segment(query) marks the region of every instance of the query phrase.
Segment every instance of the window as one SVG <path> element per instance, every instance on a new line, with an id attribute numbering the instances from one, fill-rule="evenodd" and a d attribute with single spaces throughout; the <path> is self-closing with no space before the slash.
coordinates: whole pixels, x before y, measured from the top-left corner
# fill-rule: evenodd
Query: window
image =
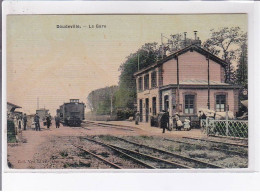
<path id="1" fill-rule="evenodd" d="M 141 78 L 138 78 L 138 87 L 139 91 L 142 91 L 143 89 L 143 77 L 139 77 Z"/>
<path id="2" fill-rule="evenodd" d="M 194 112 L 194 102 L 195 96 L 193 95 L 185 95 L 185 111 L 184 109 L 185 114 L 194 114 L 195 110 Z"/>
<path id="3" fill-rule="evenodd" d="M 157 87 L 157 73 L 155 70 L 153 73 L 152 71 L 151 78 L 151 84 L 152 88 Z"/>
<path id="4" fill-rule="evenodd" d="M 216 111 L 218 112 L 222 112 L 226 111 L 226 95 L 216 95 Z"/>
<path id="5" fill-rule="evenodd" d="M 148 74 L 144 76 L 144 90 L 150 89 L 149 88 L 149 74 Z"/>
<path id="6" fill-rule="evenodd" d="M 156 113 L 156 97 L 153 97 L 152 100 L 152 107 L 153 115 L 156 115 L 157 111 Z"/>

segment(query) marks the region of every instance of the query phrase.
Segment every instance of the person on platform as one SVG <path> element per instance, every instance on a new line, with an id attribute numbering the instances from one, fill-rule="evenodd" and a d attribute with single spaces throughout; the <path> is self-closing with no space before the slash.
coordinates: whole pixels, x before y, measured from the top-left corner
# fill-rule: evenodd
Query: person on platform
<path id="1" fill-rule="evenodd" d="M 56 128 L 59 128 L 60 126 L 60 117 L 59 116 L 55 116 L 55 120 Z"/>
<path id="2" fill-rule="evenodd" d="M 27 122 L 27 117 L 26 112 L 23 117 L 23 122 L 24 130 L 26 130 Z"/>
<path id="3" fill-rule="evenodd" d="M 139 123 L 140 117 L 140 113 L 138 112 L 136 112 L 135 119 L 135 124 L 138 125 Z"/>
<path id="4" fill-rule="evenodd" d="M 40 116 L 39 118 L 38 113 L 36 113 L 34 119 L 35 125 L 35 129 L 36 131 L 40 131 Z"/>
<path id="5" fill-rule="evenodd" d="M 162 112 L 164 112 L 161 118 L 161 128 L 163 129 L 162 133 L 165 133 L 165 129 L 168 127 L 169 121 L 169 113 L 165 111 Z"/>
<path id="6" fill-rule="evenodd" d="M 191 130 L 190 121 L 188 117 L 186 117 L 184 121 L 184 123 L 183 127 L 185 131 L 187 131 Z"/>
<path id="7" fill-rule="evenodd" d="M 49 130 L 51 123 L 51 118 L 50 113 L 48 116 L 47 114 L 46 121 L 47 127 Z"/>
<path id="8" fill-rule="evenodd" d="M 18 128 L 20 132 L 22 129 L 22 116 L 20 115 L 18 115 Z"/>
<path id="9" fill-rule="evenodd" d="M 176 121 L 176 131 L 181 131 L 181 129 L 183 125 L 182 120 L 181 122 L 180 118 L 178 114 L 175 115 Z"/>

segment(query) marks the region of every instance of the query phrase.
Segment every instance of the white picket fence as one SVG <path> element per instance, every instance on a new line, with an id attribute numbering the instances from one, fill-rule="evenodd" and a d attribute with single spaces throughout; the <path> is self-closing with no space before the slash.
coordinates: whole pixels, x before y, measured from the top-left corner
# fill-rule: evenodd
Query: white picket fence
<path id="1" fill-rule="evenodd" d="M 209 136 L 221 136 L 239 138 L 248 138 L 248 121 L 246 120 L 215 120 L 211 118 L 206 118 L 208 119 L 202 119 L 201 121 L 201 125 L 203 132 L 204 132 Z"/>

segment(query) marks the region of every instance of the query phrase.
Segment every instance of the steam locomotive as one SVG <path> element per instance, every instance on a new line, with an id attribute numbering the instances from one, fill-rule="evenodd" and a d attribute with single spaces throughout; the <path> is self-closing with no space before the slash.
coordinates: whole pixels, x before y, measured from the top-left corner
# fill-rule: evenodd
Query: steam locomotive
<path id="1" fill-rule="evenodd" d="M 84 117 L 85 107 L 86 107 L 84 103 L 83 102 L 79 102 L 79 99 L 70 99 L 70 102 L 62 104 L 58 110 L 57 108 L 57 116 L 59 116 L 62 124 L 68 126 L 80 126 L 82 122 L 85 118 Z"/>

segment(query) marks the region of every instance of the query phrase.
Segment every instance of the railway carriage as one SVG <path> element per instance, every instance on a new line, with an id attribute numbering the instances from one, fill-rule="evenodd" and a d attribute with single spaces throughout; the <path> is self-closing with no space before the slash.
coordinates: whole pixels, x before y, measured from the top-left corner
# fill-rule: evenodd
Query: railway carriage
<path id="1" fill-rule="evenodd" d="M 85 118 L 84 119 L 85 105 L 83 102 L 79 102 L 79 99 L 70 99 L 70 102 L 68 103 L 63 103 L 65 104 L 61 105 L 59 109 L 57 109 L 57 115 L 60 116 L 62 124 L 68 126 L 80 126 L 82 122 Z"/>

